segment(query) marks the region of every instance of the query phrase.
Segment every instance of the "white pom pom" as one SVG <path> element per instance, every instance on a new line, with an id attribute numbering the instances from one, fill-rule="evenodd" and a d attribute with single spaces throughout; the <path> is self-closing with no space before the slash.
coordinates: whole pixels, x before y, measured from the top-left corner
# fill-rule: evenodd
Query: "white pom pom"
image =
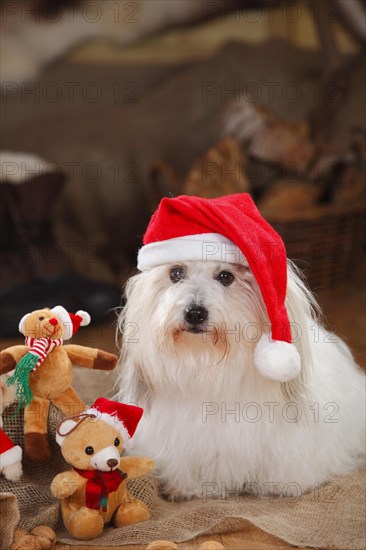
<path id="1" fill-rule="evenodd" d="M 270 341 L 270 334 L 263 334 L 256 347 L 254 354 L 254 363 L 256 368 L 264 377 L 282 382 L 288 381 L 299 375 L 301 368 L 301 361 L 300 356 L 295 346 L 290 343 L 282 341 Z"/>
<path id="2" fill-rule="evenodd" d="M 86 326 L 90 324 L 91 320 L 90 314 L 82 310 L 80 310 L 76 312 L 76 315 L 82 317 L 81 326 Z"/>

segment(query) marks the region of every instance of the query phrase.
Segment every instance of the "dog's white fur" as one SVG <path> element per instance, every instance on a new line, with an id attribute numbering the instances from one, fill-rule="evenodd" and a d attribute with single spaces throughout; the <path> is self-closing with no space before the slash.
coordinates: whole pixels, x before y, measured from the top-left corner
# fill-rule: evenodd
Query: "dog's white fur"
<path id="1" fill-rule="evenodd" d="M 185 263 L 186 279 L 172 284 L 169 275 L 172 265 L 163 265 L 131 277 L 126 286 L 127 304 L 119 317 L 119 329 L 123 333 L 118 386 L 119 400 L 136 403 L 146 409 L 135 436 L 135 453 L 151 456 L 155 461 L 164 492 L 172 498 L 224 494 L 228 491 L 250 491 L 260 494 L 298 495 L 339 474 L 346 474 L 362 463 L 365 449 L 365 379 L 344 342 L 324 329 L 318 320 L 318 307 L 294 266 L 288 262 L 288 283 L 286 304 L 292 326 L 294 339 L 302 360 L 301 374 L 292 382 L 282 383 L 263 378 L 253 365 L 253 351 L 261 333 L 269 331 L 268 318 L 259 288 L 248 266 L 201 261 Z M 193 334 L 187 332 L 183 314 L 186 307 L 192 303 L 201 304 L 207 308 L 209 315 L 205 333 Z M 214 278 L 220 270 L 230 270 L 236 277 L 232 285 L 224 287 Z"/>

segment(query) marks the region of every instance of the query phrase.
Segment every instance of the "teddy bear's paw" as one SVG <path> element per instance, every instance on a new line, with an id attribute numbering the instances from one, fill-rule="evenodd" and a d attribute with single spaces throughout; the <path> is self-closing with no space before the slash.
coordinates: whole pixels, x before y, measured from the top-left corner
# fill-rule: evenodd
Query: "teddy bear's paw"
<path id="1" fill-rule="evenodd" d="M 52 480 L 50 488 L 52 494 L 55 498 L 62 499 L 68 498 L 72 496 L 78 488 L 79 484 L 75 478 L 77 474 L 72 471 L 64 472 L 59 474 Z"/>
<path id="2" fill-rule="evenodd" d="M 82 540 L 89 540 L 95 538 L 103 532 L 104 522 L 102 517 L 97 510 L 92 510 L 86 507 L 82 507 L 76 512 L 70 515 L 67 521 L 65 521 L 65 525 L 68 531 L 75 539 Z"/>
<path id="3" fill-rule="evenodd" d="M 100 370 L 113 370 L 117 364 L 118 358 L 116 355 L 102 350 L 98 350 L 97 352 L 97 356 L 94 361 L 93 368 L 93 369 Z"/>
<path id="4" fill-rule="evenodd" d="M 121 504 L 116 513 L 114 519 L 114 523 L 116 527 L 122 527 L 122 526 L 136 523 L 148 520 L 150 517 L 150 513 L 148 507 L 142 502 L 138 500 L 133 500 L 128 502 Z"/>
<path id="5" fill-rule="evenodd" d="M 149 474 L 154 468 L 155 465 L 153 460 L 150 458 L 139 458 L 139 476 L 145 476 Z"/>
<path id="6" fill-rule="evenodd" d="M 31 432 L 25 434 L 25 454 L 29 460 L 36 463 L 49 461 L 51 458 L 51 453 L 48 441 L 48 437 L 46 433 L 41 433 Z"/>
<path id="7" fill-rule="evenodd" d="M 3 374 L 7 373 L 14 369 L 16 365 L 16 361 L 15 360 L 11 354 L 5 351 L 0 353 L 0 373 Z"/>

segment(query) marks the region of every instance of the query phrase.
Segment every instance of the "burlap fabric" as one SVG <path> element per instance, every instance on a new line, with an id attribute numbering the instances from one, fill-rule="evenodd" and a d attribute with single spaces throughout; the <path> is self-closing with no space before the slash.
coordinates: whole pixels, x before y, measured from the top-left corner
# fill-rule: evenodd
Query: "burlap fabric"
<path id="1" fill-rule="evenodd" d="M 2 550 L 8 549 L 12 542 L 13 538 L 13 533 L 19 521 L 20 517 L 16 496 L 12 493 L 0 492 L 0 549 Z"/>
<path id="2" fill-rule="evenodd" d="M 294 545 L 323 548 L 352 549 L 366 549 L 365 522 L 366 504 L 365 471 L 361 470 L 352 475 L 336 479 L 318 490 L 295 499 L 255 498 L 248 495 L 229 495 L 224 499 L 203 501 L 196 499 L 188 502 L 172 503 L 164 500 L 158 496 L 157 484 L 152 476 L 129 483 L 130 491 L 149 506 L 153 517 L 150 521 L 120 529 L 106 528 L 102 536 L 89 542 L 89 546 L 117 546 L 131 544 L 146 544 L 155 539 L 169 539 L 178 542 L 187 541 L 200 534 L 212 534 L 233 531 L 244 527 L 249 522 L 261 529 Z M 71 538 L 63 528 L 59 504 L 50 493 L 50 482 L 57 473 L 69 467 L 63 459 L 58 446 L 54 440 L 55 428 L 63 416 L 56 408 L 50 407 L 49 428 L 53 459 L 48 465 L 35 465 L 24 460 L 24 475 L 22 481 L 15 483 L 0 478 L 0 492 L 3 500 L 10 492 L 18 499 L 0 501 L 1 518 L 0 531 L 1 548 L 7 549 L 20 514 L 19 527 L 28 530 L 39 524 L 45 524 L 57 530 L 61 543 L 83 544 Z M 13 419 L 9 418 L 15 409 L 14 405 L 8 409 L 4 418 L 6 430 L 16 444 L 23 445 L 22 414 Z"/>

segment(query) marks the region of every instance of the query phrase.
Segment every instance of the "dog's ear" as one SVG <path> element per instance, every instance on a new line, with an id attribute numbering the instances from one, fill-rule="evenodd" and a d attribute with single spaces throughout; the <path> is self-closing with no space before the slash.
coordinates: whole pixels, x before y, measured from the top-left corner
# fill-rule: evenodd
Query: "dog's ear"
<path id="1" fill-rule="evenodd" d="M 119 371 L 115 384 L 116 392 L 115 398 L 119 401 L 133 404 L 141 407 L 147 412 L 149 411 L 151 404 L 151 398 L 153 394 L 152 388 L 149 388 L 147 381 L 144 380 L 143 370 L 139 364 L 129 361 L 124 361 L 121 357 L 118 371 Z"/>
<path id="2" fill-rule="evenodd" d="M 315 323 L 319 322 L 319 307 L 305 282 L 299 269 L 289 260 L 287 273 L 288 275 L 286 306 L 291 324 L 293 341 L 299 353 L 301 361 L 301 370 L 299 376 L 288 382 L 282 383 L 281 387 L 286 400 L 299 402 L 303 400 L 308 391 L 308 384 L 309 372 L 313 364 L 313 351 L 311 343 L 311 327 Z"/>
<path id="3" fill-rule="evenodd" d="M 151 399 L 152 395 L 151 391 L 148 390 L 148 387 L 145 381 L 140 378 L 135 377 L 137 378 L 135 382 L 135 389 L 136 401 L 141 404 L 145 411 L 149 411 L 151 404 Z"/>

